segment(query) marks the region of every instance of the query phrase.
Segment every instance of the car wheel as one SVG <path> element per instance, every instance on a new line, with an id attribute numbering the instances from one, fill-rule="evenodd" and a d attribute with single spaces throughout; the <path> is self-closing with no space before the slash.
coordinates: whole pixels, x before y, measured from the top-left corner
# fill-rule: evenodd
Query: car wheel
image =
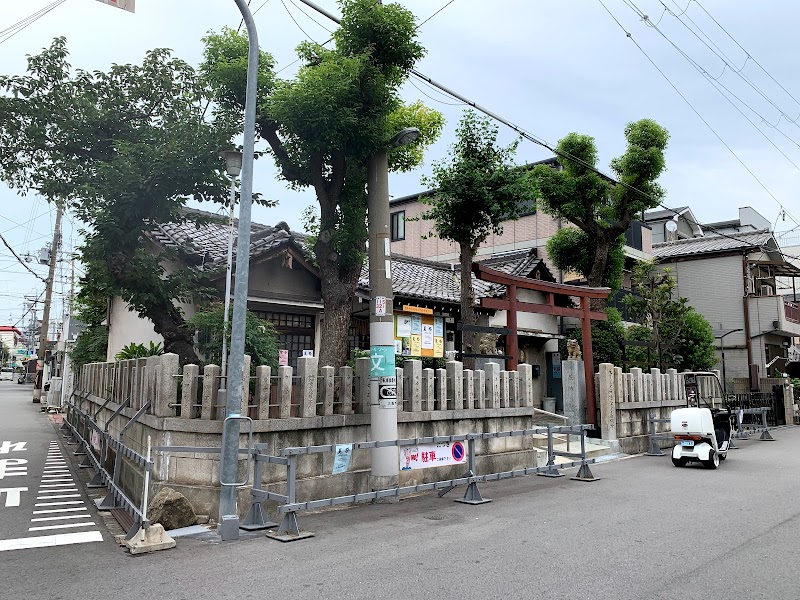
<path id="1" fill-rule="evenodd" d="M 672 458 L 672 462 L 675 467 L 684 467 L 688 464 L 688 459 L 684 458 Z"/>
<path id="2" fill-rule="evenodd" d="M 704 466 L 708 469 L 716 469 L 719 465 L 720 460 L 719 458 L 719 454 L 712 450 L 709 453 L 709 459 L 703 462 Z"/>

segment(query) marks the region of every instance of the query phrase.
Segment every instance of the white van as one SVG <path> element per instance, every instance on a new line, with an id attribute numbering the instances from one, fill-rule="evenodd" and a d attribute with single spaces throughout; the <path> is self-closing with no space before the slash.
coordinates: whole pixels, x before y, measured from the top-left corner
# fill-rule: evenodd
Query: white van
<path id="1" fill-rule="evenodd" d="M 10 367 L 3 367 L 0 371 L 0 380 L 4 380 L 13 381 L 13 369 Z"/>

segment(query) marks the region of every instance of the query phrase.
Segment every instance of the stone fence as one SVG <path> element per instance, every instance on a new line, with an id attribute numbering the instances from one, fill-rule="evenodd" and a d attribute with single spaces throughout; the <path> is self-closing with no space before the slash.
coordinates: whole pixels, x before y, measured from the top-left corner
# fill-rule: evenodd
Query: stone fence
<path id="1" fill-rule="evenodd" d="M 219 366 L 186 365 L 181 371 L 176 354 L 166 354 L 157 357 L 84 365 L 77 377 L 73 398 L 116 438 L 137 411 L 141 411 L 137 424 L 127 430 L 124 443 L 143 453 L 149 436 L 154 446 L 220 447 L 224 409 L 218 397 L 221 379 Z M 291 446 L 339 444 L 370 440 L 369 359 L 359 359 L 355 368 L 319 367 L 316 357 L 302 357 L 297 368 L 279 367 L 276 374 L 268 366 L 257 366 L 244 387 L 242 412 L 252 419 L 253 442 L 267 444 L 270 454 Z M 408 361 L 397 372 L 399 438 L 409 438 L 524 429 L 550 422 L 564 424 L 561 420 L 536 411 L 543 401 L 533 383 L 531 365 L 521 364 L 517 371 L 502 371 L 498 365 L 490 364 L 483 370 L 465 370 L 461 362 L 449 361 L 444 369 L 423 369 L 421 361 Z M 219 491 L 219 454 L 166 452 L 154 454 L 154 488 L 168 485 L 186 494 L 198 513 L 215 516 Z M 369 491 L 370 451 L 356 450 L 348 473 L 333 475 L 322 454 L 303 458 L 298 464 L 298 498 L 311 499 Z M 537 465 L 541 452 L 529 436 L 485 441 L 476 447 L 480 467 L 497 471 Z M 421 483 L 443 475 L 437 468 L 400 473 L 400 485 Z M 285 469 L 265 469 L 264 486 L 279 490 L 285 478 Z M 249 509 L 249 488 L 240 488 L 240 511 Z M 240 445 L 246 447 L 248 425 L 244 425 Z M 454 468 L 452 476 L 463 476 L 463 469 Z M 245 373 L 249 373 L 249 356 L 245 359 Z M 241 479 L 245 462 L 240 462 Z"/>

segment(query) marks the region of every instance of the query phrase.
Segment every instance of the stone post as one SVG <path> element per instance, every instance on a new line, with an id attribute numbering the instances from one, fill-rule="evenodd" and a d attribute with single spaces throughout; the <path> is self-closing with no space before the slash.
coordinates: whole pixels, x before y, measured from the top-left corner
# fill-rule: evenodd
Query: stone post
<path id="1" fill-rule="evenodd" d="M 256 366 L 255 396 L 255 400 L 254 404 L 256 405 L 255 414 L 254 418 L 258 420 L 264 420 L 269 418 L 269 407 L 271 392 L 271 367 L 266 365 Z"/>
<path id="2" fill-rule="evenodd" d="M 793 387 L 789 379 L 785 379 L 783 386 L 784 412 L 786 424 L 791 426 L 794 422 L 794 400 Z"/>
<path id="3" fill-rule="evenodd" d="M 168 353 L 160 356 L 160 383 L 155 398 L 155 405 L 152 407 L 153 413 L 156 417 L 167 417 L 174 416 L 175 410 L 169 405 L 177 402 L 177 395 L 178 381 L 177 376 L 180 371 L 178 354 Z"/>
<path id="4" fill-rule="evenodd" d="M 448 401 L 446 407 L 452 410 L 462 410 L 464 406 L 463 389 L 463 363 L 456 361 L 448 361 L 446 364 L 446 380 L 447 378 L 446 392 Z"/>
<path id="5" fill-rule="evenodd" d="M 496 363 L 490 362 L 485 365 L 485 387 L 486 391 L 485 402 L 485 408 L 500 409 L 500 366 Z"/>
<path id="6" fill-rule="evenodd" d="M 217 394 L 219 386 L 220 367 L 216 365 L 206 365 L 203 370 L 203 383 L 201 409 L 201 419 L 206 420 L 211 420 L 216 413 Z M 141 375 L 142 368 L 138 368 L 139 374 L 136 375 L 139 380 L 138 385 L 140 389 L 143 383 Z"/>
<path id="7" fill-rule="evenodd" d="M 500 373 L 500 408 L 507 408 L 511 406 L 510 399 L 510 386 L 509 371 L 503 370 Z"/>
<path id="8" fill-rule="evenodd" d="M 418 412 L 422 410 L 422 361 L 418 360 L 406 360 L 403 365 L 405 384 L 405 393 L 409 403 L 406 409 L 412 412 Z"/>
<path id="9" fill-rule="evenodd" d="M 243 360 L 243 383 L 240 413 L 243 416 L 249 416 L 250 394 L 250 373 L 251 357 L 245 354 Z"/>
<path id="10" fill-rule="evenodd" d="M 474 375 L 473 370 L 469 369 L 464 369 L 462 382 L 463 384 L 463 390 L 464 408 L 470 410 L 475 407 L 475 400 Z"/>
<path id="11" fill-rule="evenodd" d="M 601 363 L 599 366 L 599 382 L 598 391 L 600 411 L 600 416 L 601 438 L 608 440 L 617 440 L 616 396 L 615 389 L 615 367 L 610 363 Z"/>
<path id="12" fill-rule="evenodd" d="M 666 370 L 667 391 L 666 396 L 668 400 L 672 401 L 677 400 L 678 396 L 677 385 L 677 369 L 671 368 Z"/>
<path id="13" fill-rule="evenodd" d="M 532 365 L 525 363 L 523 363 L 518 366 L 518 378 L 517 383 L 518 387 L 517 402 L 517 406 L 522 407 L 533 407 L 533 390 Z"/>
<path id="14" fill-rule="evenodd" d="M 426 368 L 422 370 L 422 411 L 434 411 L 434 370 L 430 368 Z"/>
<path id="15" fill-rule="evenodd" d="M 404 382 L 404 369 L 400 367 L 395 367 L 396 384 L 397 406 L 397 411 L 405 411 L 404 400 L 405 389 Z"/>
<path id="16" fill-rule="evenodd" d="M 327 416 L 334 414 L 335 380 L 335 368 L 330 366 L 325 366 L 320 369 L 319 394 L 319 402 L 322 406 L 322 415 Z"/>
<path id="17" fill-rule="evenodd" d="M 292 377 L 294 369 L 290 366 L 278 366 L 278 390 L 279 418 L 283 419 L 291 417 L 292 385 L 293 381 Z"/>
<path id="18" fill-rule="evenodd" d="M 189 419 L 193 418 L 194 412 L 194 405 L 197 400 L 199 366 L 192 364 L 186 364 L 183 370 L 181 401 L 181 419 Z"/>
<path id="19" fill-rule="evenodd" d="M 355 375 L 356 381 L 356 412 L 359 414 L 370 414 L 370 358 L 357 358 L 356 363 Z"/>
<path id="20" fill-rule="evenodd" d="M 661 373 L 660 369 L 656 368 L 652 368 L 651 371 L 653 390 L 652 400 L 658 402 L 663 402 L 664 398 L 662 386 L 662 380 Z"/>
<path id="21" fill-rule="evenodd" d="M 435 369 L 435 392 L 434 397 L 436 402 L 434 403 L 435 409 L 442 410 L 446 410 L 448 407 L 447 392 L 447 373 L 446 369 Z"/>
<path id="22" fill-rule="evenodd" d="M 585 382 L 584 365 L 582 360 L 577 360 L 569 359 L 562 362 L 563 411 L 564 416 L 568 418 L 568 424 L 572 425 L 577 424 L 581 424 L 586 422 L 586 389 Z"/>
<path id="23" fill-rule="evenodd" d="M 317 365 L 318 361 L 317 357 L 298 357 L 299 395 L 299 417 L 311 417 L 316 416 L 317 376 Z"/>
<path id="24" fill-rule="evenodd" d="M 518 370 L 509 372 L 509 407 L 519 407 L 524 405 L 520 401 L 520 374 Z"/>
<path id="25" fill-rule="evenodd" d="M 474 390 L 475 397 L 474 398 L 474 404 L 473 408 L 478 409 L 482 409 L 486 408 L 486 375 L 484 370 L 475 370 L 473 374 Z"/>
<path id="26" fill-rule="evenodd" d="M 341 414 L 345 415 L 349 415 L 353 414 L 353 368 L 348 366 L 344 366 L 339 369 L 340 375 L 338 391 L 339 399 L 341 405 Z"/>
<path id="27" fill-rule="evenodd" d="M 630 401 L 635 402 L 640 402 L 644 400 L 644 390 L 642 368 L 634 367 L 630 369 L 632 381 L 632 396 Z"/>

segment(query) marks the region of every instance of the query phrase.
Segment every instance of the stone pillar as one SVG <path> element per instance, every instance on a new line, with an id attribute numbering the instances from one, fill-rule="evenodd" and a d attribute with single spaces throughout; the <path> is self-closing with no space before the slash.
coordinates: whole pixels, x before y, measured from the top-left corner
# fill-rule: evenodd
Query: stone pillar
<path id="1" fill-rule="evenodd" d="M 183 371 L 181 398 L 181 419 L 189 419 L 193 418 L 194 412 L 194 405 L 197 400 L 199 365 L 189 364 L 184 366 Z"/>
<path id="2" fill-rule="evenodd" d="M 599 378 L 598 395 L 600 410 L 600 418 L 601 438 L 608 440 L 617 440 L 617 425 L 616 408 L 617 398 L 615 382 L 615 367 L 610 363 L 601 363 L 599 366 Z"/>
<path id="3" fill-rule="evenodd" d="M 562 362 L 562 379 L 564 416 L 568 418 L 568 424 L 572 425 L 577 424 L 581 424 L 586 422 L 586 389 L 585 382 L 584 365 L 582 360 L 575 360 L 569 359 Z"/>
<path id="4" fill-rule="evenodd" d="M 422 372 L 422 411 L 430 411 L 434 410 L 434 370 L 430 368 L 425 368 Z"/>
<path id="5" fill-rule="evenodd" d="M 671 401 L 677 400 L 678 396 L 678 392 L 677 388 L 678 384 L 677 377 L 677 369 L 671 368 L 666 370 L 667 390 L 666 398 Z"/>
<path id="6" fill-rule="evenodd" d="M 422 410 L 422 361 L 418 360 L 406 360 L 403 366 L 405 388 L 404 389 L 408 404 L 404 410 L 414 412 L 418 412 Z"/>
<path id="7" fill-rule="evenodd" d="M 271 367 L 266 365 L 256 366 L 255 397 L 255 404 L 256 406 L 254 418 L 258 420 L 264 420 L 269 418 L 269 407 L 271 392 Z"/>
<path id="8" fill-rule="evenodd" d="M 786 379 L 783 388 L 784 409 L 786 424 L 791 426 L 794 422 L 794 399 L 793 388 L 789 379 Z"/>
<path id="9" fill-rule="evenodd" d="M 464 406 L 463 387 L 463 363 L 456 361 L 449 361 L 446 363 L 447 383 L 447 408 L 453 410 L 462 410 Z"/>
<path id="10" fill-rule="evenodd" d="M 279 366 L 278 371 L 278 388 L 279 418 L 291 418 L 292 380 L 293 368 L 290 366 Z"/>
<path id="11" fill-rule="evenodd" d="M 637 367 L 630 368 L 630 373 L 632 380 L 632 396 L 630 399 L 631 402 L 640 402 L 644 400 L 644 390 L 642 369 Z"/>
<path id="12" fill-rule="evenodd" d="M 356 363 L 355 375 L 356 381 L 356 414 L 370 414 L 370 358 L 357 358 Z"/>
<path id="13" fill-rule="evenodd" d="M 340 377 L 338 385 L 338 393 L 341 406 L 341 414 L 346 415 L 353 414 L 353 368 L 348 366 L 344 366 L 339 369 Z"/>
<path id="14" fill-rule="evenodd" d="M 496 363 L 490 362 L 485 365 L 485 387 L 486 391 L 485 404 L 485 408 L 500 409 L 500 366 Z"/>
<path id="15" fill-rule="evenodd" d="M 334 414 L 335 382 L 335 368 L 330 366 L 325 366 L 320 369 L 319 396 L 319 402 L 322 407 L 322 415 L 327 416 Z"/>
<path id="16" fill-rule="evenodd" d="M 203 370 L 203 384 L 201 414 L 201 419 L 206 420 L 211 420 L 216 413 L 216 407 L 219 385 L 220 367 L 216 365 L 206 365 Z M 136 376 L 139 380 L 138 385 L 140 389 L 143 384 L 141 374 L 141 367 L 136 370 L 140 373 Z"/>
<path id="17" fill-rule="evenodd" d="M 484 370 L 475 370 L 473 374 L 474 390 L 475 397 L 474 400 L 474 409 L 482 409 L 486 408 L 486 378 Z"/>
<path id="18" fill-rule="evenodd" d="M 299 393 L 299 417 L 312 417 L 316 416 L 317 376 L 317 365 L 318 361 L 317 357 L 300 357 L 298 360 L 298 373 L 300 386 Z"/>
<path id="19" fill-rule="evenodd" d="M 652 400 L 658 402 L 664 402 L 664 396 L 662 386 L 662 380 L 661 373 L 660 369 L 656 368 L 652 368 L 651 373 L 653 389 Z"/>
<path id="20" fill-rule="evenodd" d="M 240 410 L 240 414 L 243 416 L 249 416 L 250 394 L 250 373 L 251 357 L 245 354 L 243 358 L 243 362 L 242 385 L 243 385 L 242 392 Z"/>
<path id="21" fill-rule="evenodd" d="M 503 370 L 500 373 L 500 408 L 507 408 L 511 406 L 510 399 L 510 388 L 509 371 Z"/>
<path id="22" fill-rule="evenodd" d="M 474 375 L 473 370 L 469 369 L 464 369 L 462 382 L 463 386 L 464 409 L 470 410 L 475 407 L 475 398 Z"/>
<path id="23" fill-rule="evenodd" d="M 171 353 L 160 355 L 160 380 L 156 392 L 154 405 L 151 407 L 154 415 L 157 417 L 167 417 L 174 416 L 175 412 L 169 405 L 173 403 L 177 403 L 177 396 L 178 380 L 175 376 L 179 374 L 179 358 L 177 354 Z"/>
<path id="24" fill-rule="evenodd" d="M 446 369 L 440 369 L 435 369 L 435 401 L 436 399 L 435 407 L 439 410 L 445 410 L 448 408 L 447 393 L 447 373 Z"/>
<path id="25" fill-rule="evenodd" d="M 396 384 L 396 388 L 397 408 L 396 406 L 398 412 L 405 410 L 404 405 L 404 370 L 400 367 L 395 367 Z"/>
<path id="26" fill-rule="evenodd" d="M 532 365 L 524 363 L 518 366 L 518 386 L 517 405 L 520 407 L 533 407 L 533 390 Z"/>
<path id="27" fill-rule="evenodd" d="M 518 407 L 522 406 L 519 396 L 520 396 L 520 375 L 518 370 L 509 372 L 509 407 Z"/>

